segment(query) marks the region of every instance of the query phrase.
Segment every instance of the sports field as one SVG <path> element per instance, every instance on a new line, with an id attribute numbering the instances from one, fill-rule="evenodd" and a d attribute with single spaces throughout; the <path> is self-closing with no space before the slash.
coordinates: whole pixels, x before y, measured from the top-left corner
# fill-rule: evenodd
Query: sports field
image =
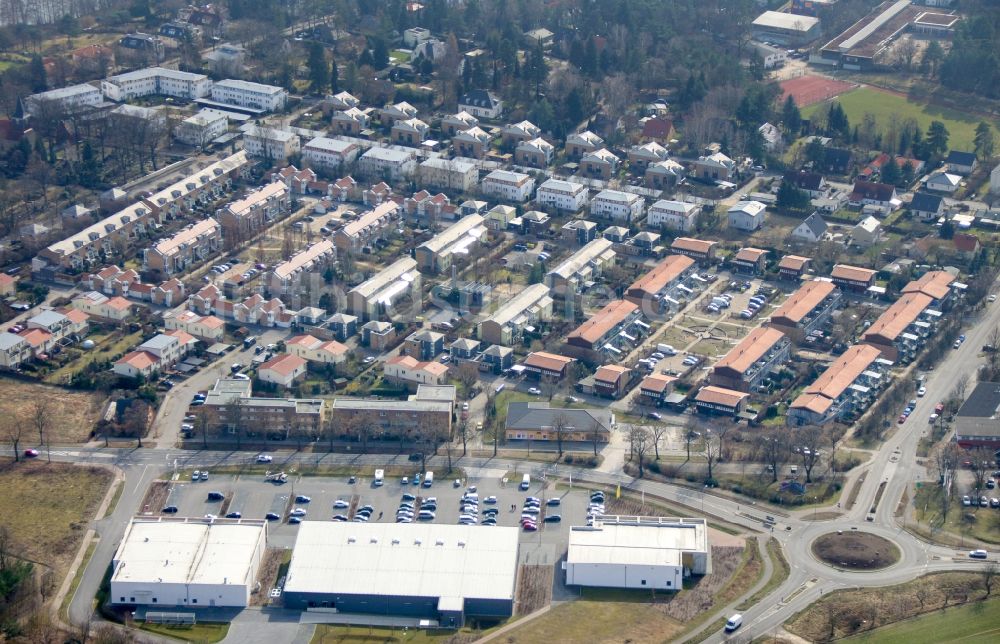
<path id="1" fill-rule="evenodd" d="M 1000 641 L 1000 623 L 996 614 L 1000 607 L 1000 598 L 991 600 L 950 608 L 943 612 L 939 611 L 877 629 L 872 632 L 840 640 L 846 642 L 867 642 L 881 644 L 911 644 L 917 642 L 930 642 L 941 643 L 962 641 L 970 644 Z"/>
<path id="2" fill-rule="evenodd" d="M 783 104 L 788 96 L 792 96 L 797 106 L 804 108 L 834 97 L 857 87 L 857 84 L 837 80 L 815 75 L 804 75 L 781 82 L 780 84 L 783 94 L 780 100 Z"/>
<path id="3" fill-rule="evenodd" d="M 937 120 L 942 121 L 950 133 L 949 148 L 959 150 L 972 151 L 975 128 L 982 119 L 976 116 L 923 103 L 913 102 L 899 95 L 870 87 L 862 87 L 840 95 L 836 98 L 847 114 L 852 126 L 861 123 L 866 113 L 872 113 L 881 127 L 887 127 L 890 116 L 894 114 L 902 121 L 912 117 L 917 120 L 925 134 L 932 121 Z M 820 107 L 821 103 L 802 109 L 802 116 L 809 118 Z M 997 128 L 999 124 L 994 121 L 990 124 Z"/>

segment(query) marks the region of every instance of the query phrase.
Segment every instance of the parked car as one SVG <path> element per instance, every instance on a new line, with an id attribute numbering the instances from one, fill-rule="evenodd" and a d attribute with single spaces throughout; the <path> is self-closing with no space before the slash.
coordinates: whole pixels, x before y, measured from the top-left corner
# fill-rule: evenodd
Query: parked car
<path id="1" fill-rule="evenodd" d="M 168 505 L 162 509 L 163 514 L 164 513 L 173 514 L 178 512 L 178 510 L 177 506 L 172 505 Z"/>
<path id="2" fill-rule="evenodd" d="M 264 454 L 259 454 L 256 458 L 256 463 L 271 463 L 273 460 L 273 456 Z"/>
<path id="3" fill-rule="evenodd" d="M 988 556 L 988 551 L 981 549 L 977 549 L 969 552 L 969 558 L 986 559 Z"/>
<path id="4" fill-rule="evenodd" d="M 27 458 L 34 458 L 39 456 L 39 451 L 36 449 L 31 448 L 33 449 L 26 449 L 24 452 L 24 456 Z"/>
<path id="5" fill-rule="evenodd" d="M 265 516 L 265 519 L 269 521 L 275 521 L 280 519 L 280 517 L 277 513 L 271 512 L 267 512 Z"/>

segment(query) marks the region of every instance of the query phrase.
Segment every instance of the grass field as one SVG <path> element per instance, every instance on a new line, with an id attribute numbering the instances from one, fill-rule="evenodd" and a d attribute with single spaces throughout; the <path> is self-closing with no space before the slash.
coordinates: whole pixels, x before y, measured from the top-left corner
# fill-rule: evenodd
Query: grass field
<path id="1" fill-rule="evenodd" d="M 141 331 L 129 334 L 120 334 L 116 332 L 107 334 L 95 333 L 87 338 L 95 342 L 95 347 L 84 353 L 77 359 L 69 362 L 65 365 L 47 375 L 44 380 L 50 384 L 65 384 L 75 374 L 83 370 L 89 363 L 117 358 L 142 341 L 142 335 Z"/>
<path id="2" fill-rule="evenodd" d="M 34 400 L 44 400 L 49 402 L 49 440 L 53 443 L 86 441 L 98 418 L 104 400 L 91 393 L 72 391 L 59 388 L 0 378 L 0 417 L 17 418 L 23 425 L 22 448 L 39 446 L 39 438 L 31 419 Z"/>
<path id="3" fill-rule="evenodd" d="M 140 626 L 142 630 L 189 642 L 200 644 L 211 644 L 223 640 L 228 633 L 229 624 L 221 623 L 199 623 L 189 627 L 171 626 L 160 624 L 149 624 L 145 623 Z"/>
<path id="4" fill-rule="evenodd" d="M 909 118 L 915 118 L 925 133 L 933 120 L 943 121 L 950 134 L 949 145 L 951 149 L 972 151 L 975 128 L 983 118 L 953 110 L 924 103 L 914 102 L 895 94 L 868 87 L 862 87 L 841 95 L 834 100 L 838 101 L 844 109 L 852 126 L 861 123 L 866 113 L 874 114 L 880 127 L 884 129 L 888 126 L 890 116 L 896 115 L 901 122 Z M 808 118 L 826 103 L 822 103 L 802 109 L 803 117 Z M 998 122 L 992 121 L 994 128 L 998 127 Z"/>
<path id="5" fill-rule="evenodd" d="M 420 629 L 412 629 L 404 631 L 400 629 L 377 628 L 323 625 L 318 625 L 310 644 L 365 644 L 388 643 L 439 644 L 447 644 L 452 641 L 470 642 L 479 639 L 475 636 L 489 631 L 478 633 L 472 629 L 464 628 L 458 631 L 449 631 L 433 632 Z"/>
<path id="6" fill-rule="evenodd" d="M 942 488 L 936 485 L 926 484 L 914 492 L 914 504 L 917 519 L 935 530 L 943 530 L 951 533 L 957 537 L 966 536 L 972 537 L 988 543 L 1000 543 L 1000 510 L 993 508 L 969 508 L 961 506 L 961 497 L 957 495 L 951 500 L 946 520 L 942 520 L 941 503 Z M 983 493 L 991 492 L 985 489 Z M 969 520 L 970 515 L 975 520 Z"/>
<path id="7" fill-rule="evenodd" d="M 940 643 L 961 641 L 971 643 L 1000 641 L 1000 622 L 997 617 L 1000 606 L 1000 598 L 950 608 L 943 612 L 936 612 L 887 626 L 865 634 L 846 638 L 841 641 L 860 642 L 868 642 L 880 644 L 909 644 L 913 642 L 933 642 Z"/>
<path id="8" fill-rule="evenodd" d="M 0 516 L 10 520 L 3 521 L 16 545 L 16 551 L 28 558 L 52 566 L 61 580 L 76 553 L 89 521 L 103 498 L 113 475 L 104 469 L 38 461 L 17 464 L 9 461 L 0 466 L 0 488 L 5 491 L 0 497 Z"/>

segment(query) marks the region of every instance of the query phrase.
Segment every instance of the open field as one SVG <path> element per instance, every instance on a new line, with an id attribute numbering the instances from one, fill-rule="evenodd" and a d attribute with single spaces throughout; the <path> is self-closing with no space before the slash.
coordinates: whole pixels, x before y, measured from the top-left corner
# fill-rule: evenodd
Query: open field
<path id="1" fill-rule="evenodd" d="M 9 461 L 0 466 L 0 488 L 5 491 L 0 497 L 0 517 L 11 519 L 4 522 L 15 544 L 15 551 L 25 557 L 51 566 L 61 580 L 74 556 L 88 524 L 106 492 L 113 477 L 109 471 L 95 467 L 79 467 L 67 464 L 36 461 L 17 464 Z"/>
<path id="2" fill-rule="evenodd" d="M 951 498 L 946 519 L 942 519 L 941 504 L 942 487 L 927 483 L 914 492 L 914 505 L 916 517 L 921 523 L 935 531 L 940 530 L 951 533 L 957 537 L 968 536 L 989 543 L 1000 543 L 1000 508 L 962 507 L 960 493 Z M 988 489 L 983 492 L 990 496 Z"/>
<path id="3" fill-rule="evenodd" d="M 982 600 L 986 595 L 982 574 L 971 572 L 947 572 L 924 576 L 904 584 L 878 588 L 838 591 L 831 593 L 785 622 L 786 630 L 809 641 L 820 642 L 854 635 L 880 627 L 897 623 L 922 614 L 940 610 L 947 614 L 947 608 Z M 931 637 L 921 638 L 912 641 L 938 642 L 943 640 Z M 973 638 L 968 641 L 992 641 L 996 638 Z M 993 613 L 992 625 L 996 627 L 997 622 Z"/>
<path id="4" fill-rule="evenodd" d="M 786 100 L 787 96 L 792 96 L 797 106 L 803 108 L 836 96 L 856 87 L 856 84 L 810 74 L 783 81 L 780 85 L 783 93 L 780 99 L 782 103 Z"/>
<path id="5" fill-rule="evenodd" d="M 86 441 L 98 418 L 103 400 L 92 393 L 71 391 L 59 388 L 7 379 L 0 379 L 0 418 L 17 418 L 23 425 L 22 448 L 39 446 L 38 435 L 31 420 L 34 402 L 40 400 L 49 403 L 47 415 L 49 419 L 49 441 L 53 443 Z"/>
<path id="6" fill-rule="evenodd" d="M 901 122 L 909 118 L 915 118 L 925 133 L 933 120 L 938 120 L 944 123 L 950 134 L 949 145 L 951 149 L 972 151 L 975 127 L 983 119 L 959 111 L 911 101 L 896 94 L 868 87 L 862 87 L 841 95 L 836 99 L 844 109 L 852 125 L 861 123 L 866 112 L 874 115 L 879 126 L 883 128 L 887 128 L 890 117 L 896 116 Z M 818 104 L 802 110 L 803 117 L 809 119 L 822 104 Z M 997 127 L 997 123 L 993 121 L 992 126 Z"/>
<path id="7" fill-rule="evenodd" d="M 961 641 L 972 642 L 983 642 L 996 641 L 1000 636 L 1000 624 L 997 619 L 997 614 L 1000 609 L 1000 598 L 950 608 L 943 612 L 925 615 L 878 629 L 872 632 L 847 638 L 843 641 L 885 644 L 908 644 L 913 642 L 930 641 L 941 643 Z"/>

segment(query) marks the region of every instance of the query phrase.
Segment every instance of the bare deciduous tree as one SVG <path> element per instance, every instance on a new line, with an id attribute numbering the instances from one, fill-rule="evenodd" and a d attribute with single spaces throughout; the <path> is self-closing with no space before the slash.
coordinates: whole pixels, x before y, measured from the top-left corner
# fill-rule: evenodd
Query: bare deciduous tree
<path id="1" fill-rule="evenodd" d="M 713 480 L 713 467 L 720 455 L 722 442 L 719 436 L 709 428 L 705 433 L 703 444 L 703 454 L 707 464 L 707 478 L 709 481 Z"/>
<path id="2" fill-rule="evenodd" d="M 649 431 L 646 427 L 639 425 L 632 425 L 629 431 L 629 436 L 630 452 L 637 461 L 639 472 L 639 478 L 644 477 L 644 459 L 649 450 L 651 439 Z"/>
<path id="3" fill-rule="evenodd" d="M 650 430 L 653 448 L 654 448 L 654 456 L 657 461 L 660 459 L 659 450 L 660 443 L 663 437 L 666 433 L 668 429 L 668 426 L 662 423 L 655 423 L 650 426 Z"/>
<path id="4" fill-rule="evenodd" d="M 9 417 L 0 418 L 0 424 L 2 424 L 3 434 L 4 438 L 11 443 L 16 463 L 20 461 L 20 449 L 19 445 L 24 431 L 24 425 L 16 420 Z"/>
<path id="5" fill-rule="evenodd" d="M 806 483 L 812 483 L 811 473 L 820 460 L 820 447 L 823 441 L 824 433 L 821 427 L 814 425 L 807 425 L 796 430 L 795 435 L 795 441 L 804 471 L 806 475 Z"/>

